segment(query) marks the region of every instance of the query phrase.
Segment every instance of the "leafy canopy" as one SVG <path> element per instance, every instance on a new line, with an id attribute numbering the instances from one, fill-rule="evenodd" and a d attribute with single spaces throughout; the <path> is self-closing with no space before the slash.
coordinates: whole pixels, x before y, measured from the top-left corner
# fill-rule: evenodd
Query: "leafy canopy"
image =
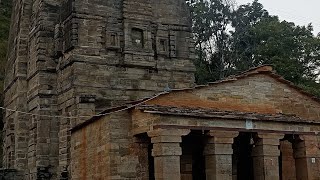
<path id="1" fill-rule="evenodd" d="M 292 81 L 297 85 L 314 94 L 319 95 L 320 93 L 319 85 L 316 81 L 319 76 L 320 58 L 320 36 L 313 35 L 313 29 L 311 24 L 304 26 L 296 26 L 293 22 L 280 21 L 277 16 L 271 16 L 265 8 L 256 0 L 249 4 L 241 5 L 238 9 L 234 9 L 231 3 L 221 0 L 194 0 L 188 2 L 192 10 L 194 36 L 196 40 L 196 51 L 198 58 L 194 61 L 197 68 L 196 77 L 197 83 L 204 83 L 223 78 L 223 77 L 244 71 L 250 68 L 264 64 L 270 64 L 274 66 L 278 73 L 288 80 Z"/>

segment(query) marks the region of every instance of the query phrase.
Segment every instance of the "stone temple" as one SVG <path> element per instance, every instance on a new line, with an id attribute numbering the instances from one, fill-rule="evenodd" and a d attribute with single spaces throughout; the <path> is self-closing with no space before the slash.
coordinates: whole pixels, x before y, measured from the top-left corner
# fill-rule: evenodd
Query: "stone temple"
<path id="1" fill-rule="evenodd" d="M 194 86 L 194 48 L 191 30 L 191 22 L 189 10 L 184 0 L 95 0 L 89 1 L 77 0 L 25 0 L 13 2 L 13 10 L 5 87 L 5 108 L 3 149 L 4 155 L 3 162 L 4 166 L 0 173 L 0 178 L 19 180 L 54 180 L 58 179 L 93 180 L 229 180 L 319 180 L 320 174 L 320 100 L 294 86 L 273 71 L 272 66 L 261 66 L 238 75 L 204 86 Z"/>

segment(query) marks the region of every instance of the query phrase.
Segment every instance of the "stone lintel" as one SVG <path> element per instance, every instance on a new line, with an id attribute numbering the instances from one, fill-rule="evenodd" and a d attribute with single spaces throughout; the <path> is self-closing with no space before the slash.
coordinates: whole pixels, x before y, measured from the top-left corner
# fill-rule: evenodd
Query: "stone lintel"
<path id="1" fill-rule="evenodd" d="M 190 132 L 190 130 L 188 129 L 156 129 L 148 132 L 148 136 L 152 138 L 162 136 L 180 136 L 180 137 L 188 135 Z"/>

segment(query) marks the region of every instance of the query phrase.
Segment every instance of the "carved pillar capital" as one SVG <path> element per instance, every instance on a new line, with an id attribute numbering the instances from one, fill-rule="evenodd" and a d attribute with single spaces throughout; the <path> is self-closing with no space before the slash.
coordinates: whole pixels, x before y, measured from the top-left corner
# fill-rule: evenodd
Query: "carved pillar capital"
<path id="1" fill-rule="evenodd" d="M 293 144 L 294 154 L 295 158 L 310 157 L 320 157 L 319 145 L 318 143 L 317 136 L 313 135 L 299 135 L 298 140 L 296 140 Z"/>
<path id="2" fill-rule="evenodd" d="M 148 132 L 148 136 L 152 138 L 154 137 L 165 136 L 185 136 L 189 134 L 190 132 L 190 130 L 188 129 L 154 129 L 156 130 L 152 130 Z"/>
<path id="3" fill-rule="evenodd" d="M 256 137 L 255 138 L 255 144 L 256 146 L 263 145 L 272 145 L 276 146 L 280 145 L 280 140 L 284 138 L 284 134 L 274 133 L 258 133 Z"/>
<path id="4" fill-rule="evenodd" d="M 239 132 L 235 131 L 209 131 L 207 135 L 209 136 L 208 140 L 208 144 L 231 144 L 233 143 L 233 139 L 239 135 Z"/>
<path id="5" fill-rule="evenodd" d="M 182 129 L 156 129 L 148 132 L 148 136 L 151 137 L 151 141 L 153 144 L 152 156 L 154 157 L 155 177 L 157 180 L 164 179 L 172 179 L 177 180 L 181 179 L 180 166 L 180 157 L 182 154 L 182 150 L 180 144 L 182 141 L 182 137 L 190 133 L 190 130 Z"/>

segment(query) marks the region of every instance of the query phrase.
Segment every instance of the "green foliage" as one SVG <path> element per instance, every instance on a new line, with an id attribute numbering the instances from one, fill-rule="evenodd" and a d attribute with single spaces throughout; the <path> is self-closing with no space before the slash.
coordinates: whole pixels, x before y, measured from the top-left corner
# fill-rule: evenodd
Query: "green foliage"
<path id="1" fill-rule="evenodd" d="M 238 9 L 233 12 L 232 26 L 236 29 L 231 33 L 233 38 L 232 43 L 233 62 L 236 66 L 234 70 L 237 70 L 234 73 L 238 71 L 243 71 L 253 66 L 257 66 L 259 64 L 255 60 L 254 53 L 257 41 L 255 39 L 255 34 L 251 29 L 255 26 L 261 21 L 266 19 L 273 18 L 269 14 L 257 0 L 254 0 L 252 4 L 241 5 Z"/>
<path id="2" fill-rule="evenodd" d="M 193 24 L 193 31 L 195 36 L 196 42 L 196 50 L 198 58 L 195 62 L 197 69 L 196 76 L 197 82 L 202 83 L 208 80 L 214 80 L 225 77 L 226 72 L 224 67 L 229 67 L 231 58 L 230 49 L 230 33 L 228 33 L 228 27 L 231 22 L 232 14 L 232 6 L 224 3 L 220 0 L 193 0 L 188 2 L 192 10 Z"/>
<path id="3" fill-rule="evenodd" d="M 267 64 L 272 64 L 276 68 L 277 72 L 289 80 L 297 84 L 302 83 L 308 80 L 315 80 L 319 74 L 316 71 L 320 64 L 320 42 L 312 33 L 312 29 L 311 25 L 306 27 L 304 26 L 300 27 L 285 21 L 280 22 L 277 18 L 272 18 L 260 22 L 255 26 L 250 29 L 254 35 L 255 45 L 253 54 L 254 56 L 254 65 Z"/>
<path id="4" fill-rule="evenodd" d="M 320 83 L 317 83 L 313 81 L 305 81 L 305 82 L 301 84 L 296 84 L 301 88 L 305 90 L 305 91 L 310 93 L 314 95 L 319 98 L 320 98 Z"/>
<path id="5" fill-rule="evenodd" d="M 264 9 L 262 4 L 255 0 L 250 4 L 242 5 L 234 11 L 229 4 L 222 0 L 194 0 L 190 5 L 192 9 L 193 21 L 193 28 L 196 40 L 196 50 L 198 57 L 195 63 L 197 70 L 196 77 L 197 83 L 203 83 L 222 78 L 226 76 L 244 71 L 250 68 L 264 64 L 270 64 L 274 66 L 278 73 L 288 80 L 292 81 L 297 85 L 314 94 L 319 95 L 320 91 L 319 84 L 315 81 L 319 77 L 320 57 L 320 38 L 313 35 L 313 29 L 311 25 L 305 26 L 297 26 L 293 23 L 284 21 L 279 21 L 278 17 L 269 15 L 268 11 Z M 232 27 L 232 31 L 227 31 L 227 27 Z"/>

